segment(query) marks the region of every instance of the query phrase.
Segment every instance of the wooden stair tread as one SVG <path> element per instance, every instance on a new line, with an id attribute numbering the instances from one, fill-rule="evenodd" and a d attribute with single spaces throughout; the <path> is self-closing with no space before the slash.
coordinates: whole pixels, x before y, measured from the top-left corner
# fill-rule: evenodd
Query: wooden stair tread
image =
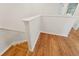
<path id="1" fill-rule="evenodd" d="M 4 56 L 16 56 L 14 55 L 19 56 L 26 56 L 26 55 L 28 51 L 28 47 L 27 42 L 22 42 L 24 43 L 17 44 L 10 47 L 3 55 Z"/>

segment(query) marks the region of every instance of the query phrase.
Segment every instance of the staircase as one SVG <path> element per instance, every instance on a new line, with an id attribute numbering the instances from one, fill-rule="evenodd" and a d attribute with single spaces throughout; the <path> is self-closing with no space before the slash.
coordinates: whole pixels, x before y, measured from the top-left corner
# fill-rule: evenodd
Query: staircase
<path id="1" fill-rule="evenodd" d="M 6 51 L 6 52 L 1 55 L 3 56 L 28 56 L 29 54 L 28 46 L 27 42 L 24 42 L 19 44 L 13 45 Z"/>

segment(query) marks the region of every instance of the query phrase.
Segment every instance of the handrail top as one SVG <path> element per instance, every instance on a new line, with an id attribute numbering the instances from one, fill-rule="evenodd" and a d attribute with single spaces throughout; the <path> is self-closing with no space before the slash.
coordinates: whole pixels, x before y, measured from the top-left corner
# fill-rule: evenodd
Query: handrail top
<path id="1" fill-rule="evenodd" d="M 24 21 L 29 21 L 27 22 L 34 20 L 36 18 L 41 16 L 42 17 L 58 17 L 69 18 L 79 18 L 79 16 L 69 16 L 57 15 L 38 15 L 34 16 L 22 19 Z"/>
<path id="2" fill-rule="evenodd" d="M 21 20 L 26 21 L 31 21 L 36 18 L 39 17 L 40 17 L 40 15 L 36 15 L 36 16 L 29 17 L 25 19 L 25 18 Z"/>

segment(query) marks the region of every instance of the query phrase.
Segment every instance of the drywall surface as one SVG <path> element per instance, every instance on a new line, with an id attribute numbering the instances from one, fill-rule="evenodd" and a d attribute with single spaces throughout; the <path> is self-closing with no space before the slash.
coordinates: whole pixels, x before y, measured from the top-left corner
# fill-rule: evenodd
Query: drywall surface
<path id="1" fill-rule="evenodd" d="M 0 30 L 0 54 L 6 51 L 6 49 L 10 46 L 12 46 L 10 45 L 14 43 L 18 43 L 24 41 L 25 41 L 25 33 L 13 31 L 5 30 Z"/>
<path id="2" fill-rule="evenodd" d="M 75 17 L 65 16 L 37 16 L 39 15 L 35 16 L 29 18 L 23 19 L 26 29 L 26 38 L 29 40 L 27 40 L 29 44 L 30 50 L 33 51 L 36 43 L 38 39 L 40 32 L 44 32 L 50 34 L 58 35 L 67 37 L 76 20 Z"/>
<path id="3" fill-rule="evenodd" d="M 63 16 L 43 16 L 41 22 L 42 23 L 41 28 L 42 26 L 41 31 L 44 32 L 51 34 L 59 35 L 64 36 L 68 36 L 69 32 L 73 26 L 75 21 L 77 20 L 73 17 Z"/>
<path id="4" fill-rule="evenodd" d="M 79 27 L 79 18 L 77 18 L 77 20 L 74 25 L 73 27 L 76 31 Z"/>
<path id="5" fill-rule="evenodd" d="M 25 19 L 24 21 L 26 29 L 26 35 L 27 37 L 25 38 L 29 39 L 26 41 L 28 41 L 30 50 L 33 51 L 34 48 L 40 34 L 40 23 L 41 25 L 40 20 L 40 16 L 36 16 L 38 17 L 33 18 L 35 17 L 31 18 L 27 19 L 29 20 Z M 31 19 L 31 20 L 30 21 L 30 19 Z"/>
<path id="6" fill-rule="evenodd" d="M 28 19 L 28 17 L 38 15 L 38 14 L 43 15 L 60 15 L 60 11 L 62 6 L 60 5 L 62 4 L 57 3 L 59 4 L 53 3 L 8 3 L 10 4 L 6 3 L 5 4 L 3 3 L 1 4 L 0 5 L 0 26 L 3 28 L 14 30 L 19 31 L 23 31 L 24 33 L 25 29 L 24 24 L 22 21 L 22 19 L 27 17 Z"/>
<path id="7" fill-rule="evenodd" d="M 77 16 L 77 19 L 74 26 L 72 27 L 77 30 L 79 27 L 79 3 L 74 14 L 74 16 Z"/>

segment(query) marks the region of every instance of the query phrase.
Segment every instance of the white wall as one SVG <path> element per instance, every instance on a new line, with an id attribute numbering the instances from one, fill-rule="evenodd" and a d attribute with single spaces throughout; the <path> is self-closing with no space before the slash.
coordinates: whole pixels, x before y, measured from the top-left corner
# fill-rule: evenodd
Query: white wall
<path id="1" fill-rule="evenodd" d="M 68 16 L 70 17 L 66 16 L 43 16 L 42 19 L 41 24 L 42 22 L 41 28 L 42 26 L 41 30 L 42 32 L 46 32 L 46 33 L 58 35 L 63 36 L 68 36 L 69 33 L 74 24 L 76 20 L 76 19 L 77 18 L 73 17 Z"/>
<path id="2" fill-rule="evenodd" d="M 3 29 L 4 28 L 20 31 L 26 31 L 23 29 L 25 29 L 24 25 L 21 20 L 21 19 L 26 18 L 30 16 L 39 15 L 37 14 L 46 15 L 56 15 L 60 14 L 61 6 L 62 8 L 61 4 L 47 3 L 39 4 L 41 3 L 33 3 L 29 4 L 31 3 L 22 4 L 18 3 L 19 4 L 12 3 L 14 4 L 9 3 L 11 4 L 6 3 L 4 4 L 0 4 L 0 25 Z"/>
<path id="3" fill-rule="evenodd" d="M 21 43 L 25 41 L 26 41 L 24 32 L 19 32 L 7 30 L 2 29 L 2 31 L 0 28 L 0 55 L 6 51 L 7 49 L 11 47 L 12 44 L 13 46 L 15 42 L 15 44 L 22 42 Z"/>
<path id="4" fill-rule="evenodd" d="M 48 16 L 61 15 L 62 8 L 61 10 L 62 6 L 61 4 L 52 4 L 46 3 L 48 4 L 0 4 L 0 28 L 5 28 L 19 31 L 23 31 L 24 33 L 25 29 L 25 26 L 26 25 L 27 29 L 26 27 L 26 32 L 29 32 L 28 36 L 31 36 L 29 37 L 30 39 L 30 45 L 33 49 L 39 35 L 38 33 L 40 32 L 39 25 L 38 26 L 39 22 L 39 18 L 37 21 L 37 19 L 33 22 L 31 22 L 29 26 L 30 26 L 30 28 L 29 30 L 27 25 L 29 24 L 26 24 L 24 25 L 24 23 L 22 21 L 23 18 L 27 18 L 31 16 L 34 16 L 39 14 L 43 16 L 47 16 L 46 15 Z M 56 16 L 58 17 L 42 17 L 41 20 L 42 20 L 41 24 L 42 26 L 41 31 L 47 32 L 53 34 L 53 33 L 56 34 L 60 35 L 67 36 L 67 34 L 68 34 L 70 30 L 73 25 L 74 20 L 75 22 L 74 18 L 70 18 L 64 17 L 66 18 L 60 17 Z"/>
<path id="5" fill-rule="evenodd" d="M 37 16 L 39 15 L 28 18 L 23 19 L 24 25 L 25 23 L 26 33 L 26 39 L 27 39 L 30 50 L 31 51 L 33 51 L 36 43 L 38 39 L 40 32 L 42 32 L 50 34 L 58 35 L 67 37 L 76 20 L 75 17 L 65 16 Z"/>
<path id="6" fill-rule="evenodd" d="M 37 16 L 23 20 L 25 25 L 26 31 L 26 38 L 28 42 L 29 48 L 32 52 L 33 51 L 35 47 L 35 45 L 39 37 L 40 33 L 40 16 L 37 15 Z"/>
<path id="7" fill-rule="evenodd" d="M 74 14 L 74 16 L 78 16 L 78 17 L 75 23 L 74 28 L 75 29 L 77 30 L 79 27 L 79 3 Z"/>
<path id="8" fill-rule="evenodd" d="M 41 4 L 41 14 L 44 15 L 60 15 L 61 13 L 60 9 L 61 11 L 62 9 L 62 4 L 53 3 L 49 3 L 47 4 Z"/>

